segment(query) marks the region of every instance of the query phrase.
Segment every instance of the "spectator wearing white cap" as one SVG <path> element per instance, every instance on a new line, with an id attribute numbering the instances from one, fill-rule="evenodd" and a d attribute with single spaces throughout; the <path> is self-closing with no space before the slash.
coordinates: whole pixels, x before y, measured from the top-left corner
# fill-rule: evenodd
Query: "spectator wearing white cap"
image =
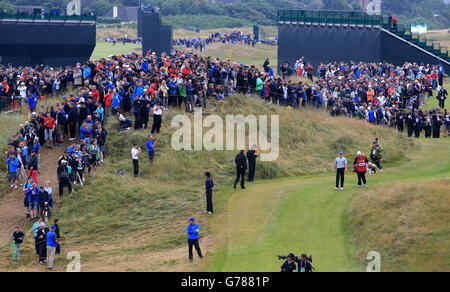
<path id="1" fill-rule="evenodd" d="M 26 87 L 25 82 L 21 82 L 18 88 L 17 89 L 19 92 L 20 96 L 22 99 L 26 99 L 27 95 L 27 85 Z"/>

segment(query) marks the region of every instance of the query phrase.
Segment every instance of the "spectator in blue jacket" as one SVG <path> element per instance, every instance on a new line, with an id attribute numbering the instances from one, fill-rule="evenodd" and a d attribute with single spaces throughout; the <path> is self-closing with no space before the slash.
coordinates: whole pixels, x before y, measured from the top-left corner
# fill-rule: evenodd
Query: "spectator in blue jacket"
<path id="1" fill-rule="evenodd" d="M 15 152 L 11 152 L 7 160 L 7 164 L 9 169 L 9 181 L 11 185 L 9 186 L 15 190 L 17 189 L 18 178 L 17 177 L 18 170 L 20 166 L 20 163 Z"/>
<path id="2" fill-rule="evenodd" d="M 58 244 L 58 240 L 56 232 L 55 233 L 56 226 L 51 226 L 51 230 L 47 233 L 46 238 L 47 261 L 48 269 L 54 270 L 54 261 L 56 250 Z"/>
<path id="3" fill-rule="evenodd" d="M 144 90 L 143 82 L 141 79 L 138 84 L 139 85 L 136 85 L 131 96 L 132 101 L 133 100 L 137 97 L 138 98 L 142 97 Z"/>
<path id="4" fill-rule="evenodd" d="M 37 100 L 36 93 L 34 93 L 30 95 L 28 99 L 29 111 L 31 113 L 35 111 L 37 103 Z"/>
<path id="5" fill-rule="evenodd" d="M 35 181 L 33 181 L 31 186 L 28 188 L 26 192 L 28 200 L 29 206 L 31 213 L 31 219 L 33 219 L 37 217 L 38 210 L 39 206 L 39 194 L 40 192 L 38 187 Z"/>
<path id="6" fill-rule="evenodd" d="M 155 145 L 158 144 L 158 140 L 154 141 L 152 136 L 149 136 L 147 141 L 146 144 L 148 153 L 149 161 L 150 165 L 152 165 L 154 160 L 155 149 Z"/>
<path id="7" fill-rule="evenodd" d="M 369 109 L 368 115 L 369 119 L 370 124 L 371 123 L 375 123 L 376 121 L 376 114 L 374 110 L 370 108 Z"/>
<path id="8" fill-rule="evenodd" d="M 169 89 L 169 100 L 168 104 L 176 106 L 177 104 L 177 95 L 178 85 L 174 77 L 172 77 L 168 80 L 167 85 Z"/>
<path id="9" fill-rule="evenodd" d="M 198 255 L 201 259 L 203 258 L 201 250 L 199 244 L 199 228 L 198 224 L 195 223 L 195 219 L 194 218 L 190 218 L 189 220 L 189 224 L 187 228 L 188 239 L 189 255 L 189 259 L 192 263 L 193 259 L 193 249 L 192 251 L 193 246 L 194 246 L 198 254 Z"/>
<path id="10" fill-rule="evenodd" d="M 112 105 L 113 113 L 116 114 L 120 111 L 121 104 L 123 100 L 122 96 L 118 94 L 116 89 L 113 90 Z"/>
<path id="11" fill-rule="evenodd" d="M 142 61 L 141 68 L 144 72 L 147 72 L 149 67 L 149 63 L 147 59 L 145 59 L 143 63 Z"/>
<path id="12" fill-rule="evenodd" d="M 80 128 L 80 140 L 86 140 L 86 143 L 89 144 L 92 130 L 88 127 L 86 122 L 83 122 L 82 126 Z"/>
<path id="13" fill-rule="evenodd" d="M 32 151 L 34 151 L 36 155 L 40 156 L 40 152 L 41 146 L 39 142 L 39 138 L 37 136 L 34 140 L 34 142 Z"/>
<path id="14" fill-rule="evenodd" d="M 89 66 L 85 66 L 83 70 L 83 76 L 85 80 L 90 78 L 91 74 L 91 70 Z"/>

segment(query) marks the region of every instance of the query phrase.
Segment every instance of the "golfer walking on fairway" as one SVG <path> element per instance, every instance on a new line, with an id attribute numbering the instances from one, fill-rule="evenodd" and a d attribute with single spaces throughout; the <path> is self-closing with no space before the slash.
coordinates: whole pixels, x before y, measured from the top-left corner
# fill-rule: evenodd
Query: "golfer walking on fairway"
<path id="1" fill-rule="evenodd" d="M 335 168 L 336 176 L 336 185 L 335 190 L 338 190 L 339 188 L 339 180 L 341 184 L 341 190 L 345 189 L 344 188 L 344 176 L 347 171 L 348 163 L 346 158 L 344 157 L 343 156 L 343 152 L 340 152 L 339 155 L 340 156 L 336 158 L 334 168 Z"/>

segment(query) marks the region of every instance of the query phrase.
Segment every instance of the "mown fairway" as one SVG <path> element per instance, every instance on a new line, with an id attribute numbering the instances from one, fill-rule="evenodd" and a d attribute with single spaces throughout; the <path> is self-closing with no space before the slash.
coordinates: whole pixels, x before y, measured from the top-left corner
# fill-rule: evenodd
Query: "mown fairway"
<path id="1" fill-rule="evenodd" d="M 439 140 L 419 140 L 420 147 L 408 156 L 409 161 L 396 167 L 386 168 L 382 174 L 368 176 L 368 188 L 358 189 L 356 185 L 356 174 L 347 173 L 345 191 L 334 191 L 335 174 L 305 176 L 296 178 L 257 183 L 252 185 L 245 191 L 241 190 L 236 191 L 229 189 L 219 197 L 226 209 L 217 219 L 213 220 L 209 228 L 221 234 L 218 240 L 223 246 L 212 256 L 209 271 L 277 271 L 283 262 L 277 260 L 276 255 L 292 252 L 298 254 L 305 253 L 313 255 L 314 265 L 318 271 L 362 271 L 366 269 L 359 260 L 350 227 L 347 209 L 350 201 L 358 196 L 365 196 L 367 192 L 375 190 L 381 192 L 400 182 L 406 184 L 426 181 L 432 185 L 435 180 L 450 178 L 450 145 L 447 139 Z M 448 194 L 450 190 L 447 183 L 441 191 Z M 353 153 L 348 153 L 347 158 L 353 161 Z M 443 217 L 443 224 L 449 224 Z M 442 204 L 448 204 L 448 199 Z"/>

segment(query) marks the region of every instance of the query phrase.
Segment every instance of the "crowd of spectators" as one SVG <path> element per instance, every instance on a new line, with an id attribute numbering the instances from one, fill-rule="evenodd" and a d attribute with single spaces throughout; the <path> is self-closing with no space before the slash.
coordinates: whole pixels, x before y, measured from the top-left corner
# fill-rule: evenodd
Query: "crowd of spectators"
<path id="1" fill-rule="evenodd" d="M 66 186 L 70 194 L 74 184 L 83 185 L 88 175 L 103 163 L 107 134 L 104 124 L 106 118 L 117 118 L 120 123 L 119 131 L 128 130 L 134 125 L 134 130 L 147 129 L 149 118 L 153 116 L 152 133 L 160 133 L 163 112 L 170 107 L 188 112 L 194 111 L 196 107 L 206 107 L 208 99 L 222 100 L 234 94 L 253 95 L 271 104 L 295 108 L 304 107 L 326 110 L 331 116 L 342 116 L 361 119 L 376 125 L 395 127 L 402 132 L 405 124 L 409 135 L 419 137 L 423 129 L 426 137 L 439 138 L 443 124 L 447 135 L 450 128 L 450 117 L 444 105 L 448 94 L 443 82 L 444 72 L 442 66 L 407 63 L 401 66 L 384 63 L 337 63 L 321 64 L 316 70 L 302 57 L 293 68 L 288 64 L 283 64 L 280 69 L 281 76 L 274 76 L 269 59 L 263 64 L 264 70 L 259 70 L 257 66 L 216 59 L 182 51 L 158 56 L 154 53 L 119 55 L 64 68 L 36 67 L 15 67 L 11 65 L 0 69 L 1 95 L 9 98 L 13 95 L 19 95 L 28 106 L 29 119 L 20 125 L 17 133 L 9 144 L 6 159 L 10 188 L 15 189 L 21 186 L 24 193 L 24 205 L 30 218 L 50 217 L 53 204 L 53 190 L 49 181 L 39 184 L 41 147 L 60 149 L 63 154 L 59 159 L 55 174 L 59 185 L 59 196 L 63 197 Z M 425 111 L 423 107 L 435 94 L 441 108 Z M 226 36 L 214 35 L 210 38 L 228 42 L 239 41 L 241 34 Z M 39 102 L 46 96 L 64 95 L 46 108 Z M 38 220 L 34 236 L 43 236 L 51 232 Z M 41 246 L 37 251 L 40 261 L 44 260 Z"/>
<path id="2" fill-rule="evenodd" d="M 406 127 L 409 136 L 419 137 L 423 129 L 426 137 L 440 138 L 441 126 L 444 126 L 445 134 L 449 132 L 450 124 L 448 112 L 445 108 L 445 103 L 448 93 L 443 83 L 445 73 L 442 65 L 428 65 L 412 63 L 406 63 L 401 66 L 395 66 L 386 62 L 378 63 L 335 62 L 327 64 L 320 64 L 317 69 L 317 81 L 306 84 L 302 82 L 294 82 L 288 78 L 294 75 L 313 81 L 314 67 L 303 58 L 298 60 L 293 68 L 287 63 L 281 64 L 280 71 L 285 79 L 275 77 L 266 79 L 264 83 L 266 90 L 264 95 L 269 104 L 273 102 L 294 107 L 309 105 L 325 109 L 333 116 L 344 116 L 361 119 L 374 124 L 395 127 L 402 132 Z M 432 96 L 438 99 L 439 107 L 425 111 L 424 107 Z"/>
<path id="3" fill-rule="evenodd" d="M 444 72 L 442 66 L 407 63 L 398 67 L 387 63 L 338 63 L 320 64 L 313 80 L 313 67 L 302 58 L 291 68 L 284 63 L 280 69 L 282 76 L 274 76 L 268 58 L 264 64 L 262 72 L 256 67 L 180 51 L 170 55 L 149 53 L 144 56 L 135 54 L 114 56 L 61 69 L 45 67 L 14 67 L 10 65 L 0 70 L 1 92 L 3 96 L 18 94 L 27 102 L 29 110 L 29 120 L 19 126 L 19 130 L 8 146 L 6 157 L 9 184 L 13 190 L 22 185 L 25 195 L 24 203 L 30 218 L 38 217 L 53 204 L 51 186 L 39 184 L 41 148 L 63 147 L 64 141 L 69 140 L 69 147 L 60 151 L 65 153 L 58 161 L 57 172 L 60 198 L 66 186 L 71 193 L 73 184 L 83 184 L 87 176 L 103 163 L 107 133 L 103 123 L 108 116 L 116 116 L 120 124 L 119 131 L 128 130 L 134 125 L 135 130 L 148 129 L 149 117 L 153 116 L 152 133 L 160 133 L 163 112 L 171 107 L 192 112 L 197 107 L 206 107 L 208 98 L 224 99 L 236 93 L 253 94 L 271 104 L 294 108 L 303 107 L 313 107 L 327 111 L 333 116 L 343 116 L 360 119 L 373 124 L 394 127 L 401 131 L 407 130 L 408 136 L 420 137 L 422 130 L 427 138 L 439 138 L 444 125 L 444 135 L 449 135 L 450 116 L 445 108 L 445 101 L 448 95 L 443 83 Z M 44 107 L 38 103 L 46 95 L 56 95 L 66 93 L 51 106 Z M 423 107 L 434 94 L 441 107 L 424 111 Z M 301 78 L 290 78 L 290 70 Z M 315 82 L 304 82 L 309 78 Z M 134 121 L 128 119 L 133 114 Z"/>
<path id="4" fill-rule="evenodd" d="M 202 52 L 206 47 L 212 43 L 235 44 L 243 44 L 254 47 L 256 43 L 256 41 L 253 35 L 244 33 L 240 31 L 233 31 L 235 32 L 227 33 L 217 32 L 211 33 L 211 35 L 207 37 L 187 38 L 182 38 L 174 39 L 173 44 L 174 46 L 178 46 L 180 50 L 184 46 L 187 48 L 192 48 L 196 51 Z"/>
<path id="5" fill-rule="evenodd" d="M 35 113 L 40 96 L 67 92 L 59 104 L 36 115 L 43 120 L 50 114 L 56 121 L 53 134 L 44 127 L 52 128 L 52 121 L 40 128 L 38 134 L 41 145 L 51 146 L 46 138 L 54 134 L 56 145 L 61 145 L 63 136 L 69 136 L 72 141 L 79 130 L 81 139 L 91 137 L 90 127 L 102 122 L 107 115 L 118 115 L 123 130 L 133 127 L 124 114 L 130 112 L 134 117 L 134 129 L 148 129 L 149 118 L 153 115 L 152 133 L 159 132 L 162 112 L 170 107 L 176 107 L 191 112 L 197 107 L 206 106 L 208 98 L 224 99 L 236 93 L 256 94 L 268 102 L 295 108 L 308 105 L 327 110 L 333 116 L 347 116 L 366 120 L 371 123 L 396 127 L 402 132 L 406 125 L 410 137 L 414 131 L 416 137 L 424 129 L 427 135 L 430 126 L 435 137 L 439 137 L 440 129 L 443 125 L 448 133 L 448 115 L 445 109 L 445 101 L 448 94 L 443 82 L 444 72 L 442 66 L 407 63 L 399 67 L 386 63 L 335 63 L 321 64 L 316 70 L 303 58 L 297 61 L 293 68 L 286 62 L 279 69 L 280 75 L 275 77 L 268 58 L 263 66 L 264 70 L 260 71 L 256 66 L 216 59 L 182 51 L 171 54 L 163 54 L 159 56 L 149 52 L 145 56 L 134 54 L 113 56 L 58 70 L 50 68 L 14 68 L 10 66 L 0 70 L 0 79 L 2 83 L 2 95 L 19 94 L 28 104 L 30 114 Z M 422 108 L 435 93 L 441 107 L 431 110 Z M 212 37 L 232 42 L 242 35 L 237 33 L 224 36 L 213 33 Z"/>

